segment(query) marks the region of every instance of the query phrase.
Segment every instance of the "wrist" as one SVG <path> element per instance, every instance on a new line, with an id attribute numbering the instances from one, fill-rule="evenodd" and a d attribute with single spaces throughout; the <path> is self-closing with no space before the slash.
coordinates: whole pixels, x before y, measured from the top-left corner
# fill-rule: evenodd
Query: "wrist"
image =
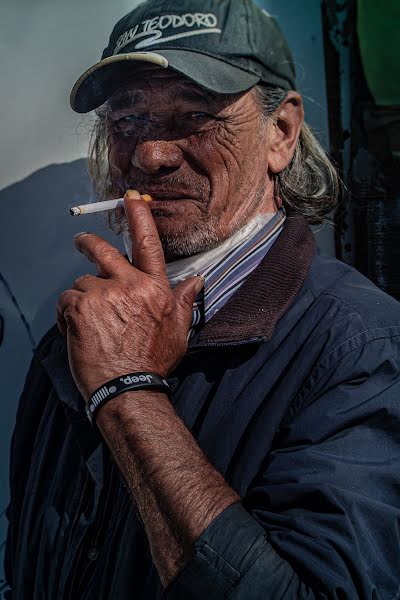
<path id="1" fill-rule="evenodd" d="M 164 392 L 150 390 L 129 390 L 113 398 L 99 408 L 96 417 L 96 424 L 101 431 L 115 427 L 119 429 L 128 423 L 131 425 L 136 421 L 140 421 L 148 418 L 153 419 L 157 411 L 173 410 L 169 397 Z"/>
<path id="2" fill-rule="evenodd" d="M 91 396 L 86 406 L 86 413 L 89 420 L 93 425 L 95 423 L 99 409 L 114 398 L 118 397 L 128 391 L 136 391 L 145 390 L 162 392 L 170 396 L 170 389 L 167 380 L 163 377 L 153 372 L 142 371 L 140 372 L 133 372 L 119 376 L 106 382 L 95 391 Z"/>

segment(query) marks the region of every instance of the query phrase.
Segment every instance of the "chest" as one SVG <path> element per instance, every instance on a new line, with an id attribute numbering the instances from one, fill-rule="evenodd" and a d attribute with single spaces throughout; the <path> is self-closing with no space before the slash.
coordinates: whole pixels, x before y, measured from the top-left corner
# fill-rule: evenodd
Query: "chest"
<path id="1" fill-rule="evenodd" d="M 123 600 L 132 586 L 138 591 L 138 598 L 156 597 L 163 592 L 151 560 L 145 536 L 132 501 L 116 466 L 113 462 L 98 433 L 88 424 L 83 406 L 68 372 L 63 372 L 59 356 L 59 366 L 46 364 L 53 375 L 53 386 L 47 399 L 31 452 L 31 467 L 20 507 L 23 532 L 16 569 L 25 569 L 24 585 L 32 588 L 22 590 L 20 597 L 41 598 L 41 589 L 51 589 L 49 597 L 70 598 L 107 598 L 112 588 L 114 598 Z M 197 440 L 211 464 L 224 475 L 229 484 L 243 497 L 268 458 L 269 452 L 279 443 L 280 426 L 289 406 L 300 390 L 309 370 L 301 355 L 299 343 L 289 336 L 284 336 L 270 344 L 248 343 L 239 348 L 222 346 L 192 349 L 169 379 L 176 411 Z M 30 578 L 26 576 L 26 564 L 32 563 L 32 556 L 35 561 Z"/>

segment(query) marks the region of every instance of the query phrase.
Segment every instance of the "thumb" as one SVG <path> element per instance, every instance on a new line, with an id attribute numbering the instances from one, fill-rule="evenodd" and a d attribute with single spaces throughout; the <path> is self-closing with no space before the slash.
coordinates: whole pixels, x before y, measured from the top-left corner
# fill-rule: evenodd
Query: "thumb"
<path id="1" fill-rule="evenodd" d="M 191 322 L 193 305 L 197 295 L 204 286 L 204 278 L 200 276 L 193 276 L 181 282 L 174 288 L 173 293 L 178 305 L 178 318 L 184 322 L 189 327 Z"/>

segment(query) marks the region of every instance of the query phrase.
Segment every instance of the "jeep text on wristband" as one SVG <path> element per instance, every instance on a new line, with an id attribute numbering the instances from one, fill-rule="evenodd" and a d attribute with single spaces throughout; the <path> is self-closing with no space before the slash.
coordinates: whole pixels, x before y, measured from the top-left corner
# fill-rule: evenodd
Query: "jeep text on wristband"
<path id="1" fill-rule="evenodd" d="M 95 415 L 100 407 L 113 398 L 129 390 L 138 390 L 149 389 L 163 392 L 170 396 L 170 388 L 166 379 L 154 373 L 148 372 L 137 372 L 123 375 L 105 383 L 93 393 L 88 402 L 86 408 L 86 414 L 91 424 L 95 423 Z"/>

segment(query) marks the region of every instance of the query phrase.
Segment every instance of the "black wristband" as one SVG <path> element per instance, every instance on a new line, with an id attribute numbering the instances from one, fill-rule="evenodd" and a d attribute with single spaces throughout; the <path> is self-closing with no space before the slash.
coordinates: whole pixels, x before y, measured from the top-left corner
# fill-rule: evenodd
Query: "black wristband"
<path id="1" fill-rule="evenodd" d="M 113 398 L 129 390 L 139 390 L 148 389 L 163 392 L 170 396 L 171 391 L 168 383 L 166 379 L 154 373 L 148 372 L 137 372 L 118 377 L 109 381 L 104 384 L 93 393 L 88 402 L 86 408 L 86 414 L 91 424 L 94 424 L 96 414 L 99 408 Z"/>

